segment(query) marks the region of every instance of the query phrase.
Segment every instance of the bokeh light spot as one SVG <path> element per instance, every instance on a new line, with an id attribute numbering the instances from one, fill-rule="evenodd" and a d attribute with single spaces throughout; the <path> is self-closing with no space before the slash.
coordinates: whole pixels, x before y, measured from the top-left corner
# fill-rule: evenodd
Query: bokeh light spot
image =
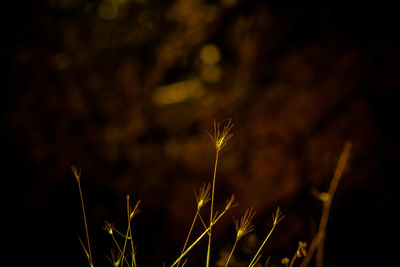
<path id="1" fill-rule="evenodd" d="M 154 103 L 161 106 L 163 105 L 174 104 L 182 102 L 190 98 L 203 96 L 204 90 L 199 81 L 194 79 L 195 80 L 188 80 L 171 84 L 172 85 L 161 86 L 156 89 L 153 95 L 153 99 Z"/>
<path id="2" fill-rule="evenodd" d="M 219 49 L 214 45 L 213 44 L 209 44 L 209 45 L 204 46 L 201 51 L 200 56 L 202 62 L 209 65 L 213 65 L 219 62 L 219 61 L 221 57 Z"/>

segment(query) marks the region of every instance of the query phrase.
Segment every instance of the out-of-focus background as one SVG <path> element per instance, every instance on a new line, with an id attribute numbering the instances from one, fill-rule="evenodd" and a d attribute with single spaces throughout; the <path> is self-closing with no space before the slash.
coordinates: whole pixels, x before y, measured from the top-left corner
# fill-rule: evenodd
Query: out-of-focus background
<path id="1" fill-rule="evenodd" d="M 16 265 L 65 266 L 88 266 L 77 236 L 85 237 L 78 188 L 70 170 L 71 163 L 82 169 L 82 183 L 95 266 L 111 266 L 107 261 L 113 242 L 103 228 L 106 219 L 121 229 L 126 228 L 125 197 L 129 193 L 135 201 L 141 199 L 140 214 L 133 220 L 138 266 L 159 266 L 171 264 L 179 254 L 196 209 L 193 190 L 212 179 L 215 152 L 206 131 L 213 131 L 213 121 L 232 117 L 234 136 L 221 153 L 216 185 L 216 207 L 220 210 L 231 193 L 235 193 L 238 206 L 216 226 L 213 237 L 212 261 L 214 266 L 233 244 L 236 233 L 231 216 L 239 217 L 247 207 L 253 206 L 257 212 L 254 222 L 256 230 L 239 244 L 232 263 L 249 262 L 271 225 L 271 214 L 279 204 L 286 217 L 277 228 L 263 253 L 262 262 L 271 256 L 271 263 L 279 265 L 282 257 L 293 255 L 300 240 L 310 243 L 317 229 L 323 204 L 311 195 L 312 188 L 326 191 L 346 139 L 354 142 L 351 157 L 333 202 L 325 246 L 325 266 L 398 266 L 400 227 L 399 204 L 399 133 L 397 129 L 400 76 L 399 34 L 396 24 L 398 13 L 394 6 L 343 1 L 312 1 L 308 2 L 223 0 L 215 1 L 185 0 L 110 0 L 88 1 L 66 0 L 9 2 L 4 6 L 2 51 L 6 77 L 3 83 L 2 136 L 4 190 L 11 194 L 4 203 L 3 220 L 12 224 L 11 239 L 7 244 L 10 258 Z M 206 240 L 191 252 L 187 266 L 203 266 L 206 258 Z"/>

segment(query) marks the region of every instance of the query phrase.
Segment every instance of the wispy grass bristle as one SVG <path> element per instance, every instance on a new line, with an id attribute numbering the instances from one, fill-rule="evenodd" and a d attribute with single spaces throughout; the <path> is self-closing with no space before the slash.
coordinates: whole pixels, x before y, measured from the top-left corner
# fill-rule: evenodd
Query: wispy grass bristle
<path id="1" fill-rule="evenodd" d="M 231 131 L 233 127 L 232 119 L 228 119 L 225 121 L 223 121 L 224 125 L 221 130 L 221 123 L 219 122 L 214 121 L 214 131 L 212 135 L 211 133 L 207 132 L 213 143 L 214 144 L 217 151 L 220 151 L 234 135 L 231 132 Z"/>
<path id="2" fill-rule="evenodd" d="M 208 184 L 204 184 L 199 190 L 198 193 L 195 191 L 194 191 L 197 203 L 197 209 L 200 209 L 211 200 L 210 195 L 211 184 L 209 182 Z"/>
<path id="3" fill-rule="evenodd" d="M 256 213 L 254 210 L 254 208 L 249 208 L 251 209 L 247 209 L 242 217 L 241 216 L 240 223 L 238 220 L 234 220 L 234 222 L 237 234 L 236 239 L 239 240 L 244 236 L 253 231 L 254 230 L 254 226 L 251 223 L 252 220 Z"/>
<path id="4" fill-rule="evenodd" d="M 251 208 L 246 210 L 243 216 L 241 218 L 239 223 L 239 221 L 234 219 L 234 222 L 236 230 L 236 238 L 233 246 L 227 260 L 225 264 L 225 267 L 227 267 L 229 263 L 237 244 L 240 239 L 247 234 L 254 230 L 254 228 L 252 224 L 251 225 L 251 221 L 255 215 L 255 212 L 253 208 Z"/>

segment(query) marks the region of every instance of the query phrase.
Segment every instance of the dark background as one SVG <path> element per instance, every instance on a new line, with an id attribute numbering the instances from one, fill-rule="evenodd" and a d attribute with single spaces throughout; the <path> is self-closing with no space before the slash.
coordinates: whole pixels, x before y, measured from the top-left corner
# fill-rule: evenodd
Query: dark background
<path id="1" fill-rule="evenodd" d="M 311 188 L 326 191 L 345 141 L 350 140 L 354 144 L 350 160 L 333 202 L 325 247 L 326 266 L 398 266 L 400 228 L 399 203 L 399 133 L 397 129 L 400 78 L 399 37 L 397 25 L 398 9 L 384 2 L 355 4 L 344 1 L 210 1 L 188 0 L 173 1 L 131 0 L 79 1 L 75 0 L 4 2 L 1 49 L 6 67 L 4 71 L 2 116 L 3 188 L 3 221 L 7 222 L 7 255 L 16 265 L 65 266 L 88 266 L 78 240 L 84 233 L 78 188 L 70 170 L 71 163 L 82 169 L 82 182 L 95 266 L 110 266 L 106 259 L 113 242 L 103 228 L 105 220 L 113 222 L 122 230 L 125 226 L 125 196 L 130 193 L 134 200 L 142 199 L 141 212 L 134 221 L 134 232 L 139 266 L 162 266 L 163 261 L 170 265 L 178 256 L 196 208 L 193 190 L 212 179 L 214 149 L 205 131 L 212 131 L 214 119 L 233 118 L 234 136 L 222 152 L 216 185 L 216 207 L 221 209 L 226 198 L 234 192 L 240 205 L 215 227 L 212 255 L 214 263 L 233 245 L 235 232 L 231 216 L 239 217 L 247 207 L 253 206 L 257 212 L 254 222 L 257 231 L 240 242 L 233 263 L 249 262 L 271 225 L 271 214 L 279 204 L 286 217 L 277 228 L 263 254 L 262 262 L 271 255 L 271 262 L 279 266 L 281 258 L 295 253 L 299 239 L 310 243 L 318 225 L 322 204 L 310 194 Z M 191 253 L 187 266 L 204 266 L 207 245 L 205 240 Z"/>

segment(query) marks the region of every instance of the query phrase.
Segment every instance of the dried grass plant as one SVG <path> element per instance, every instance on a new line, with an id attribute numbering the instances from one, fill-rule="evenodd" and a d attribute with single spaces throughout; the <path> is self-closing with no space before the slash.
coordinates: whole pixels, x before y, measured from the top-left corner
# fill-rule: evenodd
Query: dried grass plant
<path id="1" fill-rule="evenodd" d="M 214 210 L 215 195 L 217 170 L 220 153 L 223 148 L 233 136 L 231 131 L 233 127 L 232 120 L 228 119 L 220 123 L 214 121 L 214 131 L 212 134 L 208 133 L 216 150 L 212 182 L 204 184 L 198 191 L 194 191 L 197 205 L 195 214 L 181 251 L 177 259 L 169 266 L 184 266 L 187 262 L 189 256 L 189 252 L 207 235 L 208 239 L 206 258 L 206 267 L 210 266 L 212 237 L 212 230 L 215 224 L 231 209 L 237 205 L 234 203 L 235 198 L 233 194 L 226 202 L 224 209 L 219 212 Z M 287 267 L 293 267 L 296 259 L 303 258 L 300 267 L 308 266 L 315 251 L 317 251 L 316 256 L 316 267 L 323 267 L 323 250 L 327 224 L 329 216 L 332 200 L 347 163 L 351 149 L 351 143 L 347 142 L 340 157 L 332 180 L 327 193 L 321 193 L 317 194 L 318 198 L 323 201 L 323 209 L 318 232 L 312 242 L 307 252 L 307 242 L 299 241 L 298 247 L 291 260 L 287 257 L 282 259 L 281 264 Z M 139 212 L 140 199 L 133 205 L 130 204 L 130 197 L 128 194 L 126 199 L 127 207 L 127 228 L 125 234 L 120 231 L 111 223 L 106 221 L 104 229 L 111 237 L 115 246 L 111 251 L 111 256 L 109 260 L 114 267 L 137 267 L 134 241 L 134 237 L 132 233 L 132 221 Z M 234 219 L 234 223 L 236 230 L 235 241 L 225 262 L 224 267 L 229 266 L 232 257 L 239 241 L 245 236 L 254 230 L 252 222 L 256 213 L 253 208 L 248 208 L 239 220 Z M 71 170 L 78 183 L 80 197 L 86 238 L 85 243 L 79 236 L 79 240 L 89 263 L 90 267 L 94 267 L 84 202 L 80 181 L 82 172 L 72 165 Z M 272 225 L 260 246 L 247 266 L 250 267 L 261 266 L 259 262 L 262 256 L 262 252 L 265 248 L 268 240 L 281 220 L 285 217 L 281 212 L 279 206 L 272 215 Z M 193 234 L 193 230 L 196 223 L 201 223 L 204 230 L 190 244 L 189 240 Z M 209 202 L 210 204 L 210 210 L 208 224 L 204 220 L 200 212 Z M 118 243 L 117 237 L 124 240 Z M 268 266 L 269 258 L 264 266 Z"/>

